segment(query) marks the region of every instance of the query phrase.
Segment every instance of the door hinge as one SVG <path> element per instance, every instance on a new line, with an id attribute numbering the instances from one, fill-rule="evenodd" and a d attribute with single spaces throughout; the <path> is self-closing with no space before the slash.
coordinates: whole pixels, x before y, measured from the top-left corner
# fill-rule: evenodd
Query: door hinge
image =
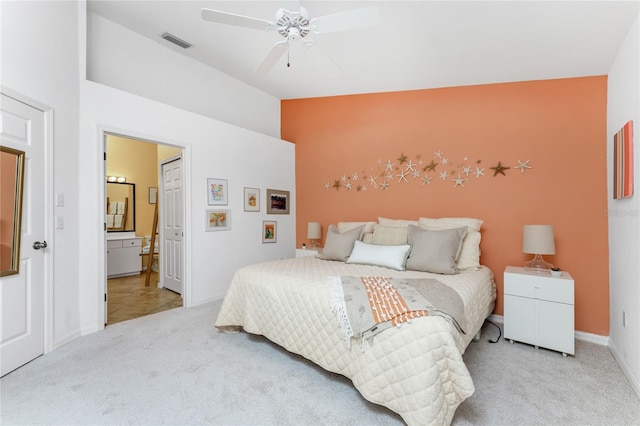
<path id="1" fill-rule="evenodd" d="M 104 297 L 104 302 L 107 302 L 107 295 L 105 292 Z"/>
<path id="2" fill-rule="evenodd" d="M 105 152 L 103 152 L 103 157 L 105 162 L 107 158 L 107 153 Z"/>

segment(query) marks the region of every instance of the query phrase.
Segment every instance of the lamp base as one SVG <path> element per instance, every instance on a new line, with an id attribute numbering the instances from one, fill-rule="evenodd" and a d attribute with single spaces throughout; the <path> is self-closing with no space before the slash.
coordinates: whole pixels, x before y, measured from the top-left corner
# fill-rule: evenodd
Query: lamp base
<path id="1" fill-rule="evenodd" d="M 536 254 L 531 260 L 524 263 L 524 269 L 528 271 L 535 272 L 546 273 L 550 273 L 551 268 L 553 268 L 553 264 L 545 261 L 540 254 Z"/>
<path id="2" fill-rule="evenodd" d="M 315 250 L 321 247 L 319 245 L 319 240 L 317 239 L 310 239 L 310 245 L 311 249 Z"/>

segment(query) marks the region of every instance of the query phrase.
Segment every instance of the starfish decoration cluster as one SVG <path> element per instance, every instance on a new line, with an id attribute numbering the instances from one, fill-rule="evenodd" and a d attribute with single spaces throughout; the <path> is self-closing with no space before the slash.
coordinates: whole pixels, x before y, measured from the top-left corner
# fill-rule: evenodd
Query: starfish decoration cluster
<path id="1" fill-rule="evenodd" d="M 386 191 L 396 185 L 410 184 L 415 182 L 423 186 L 430 186 L 433 181 L 447 183 L 456 188 L 464 188 L 466 184 L 485 176 L 485 167 L 482 167 L 482 160 L 469 161 L 468 157 L 464 157 L 461 162 L 456 162 L 445 156 L 443 151 L 439 150 L 434 152 L 428 162 L 423 160 L 421 154 L 416 154 L 413 159 L 402 153 L 393 162 L 390 158 L 385 161 L 380 157 L 375 166 L 370 168 L 368 172 L 364 171 L 344 175 L 324 183 L 324 189 L 329 190 L 333 189 L 349 191 L 364 192 L 371 190 Z M 512 168 L 498 161 L 496 165 L 488 168 L 493 171 L 493 178 L 499 175 L 507 176 L 506 172 Z M 525 162 L 518 160 L 518 164 L 513 166 L 514 169 L 519 169 L 522 175 L 528 169 L 533 169 L 528 158 Z"/>

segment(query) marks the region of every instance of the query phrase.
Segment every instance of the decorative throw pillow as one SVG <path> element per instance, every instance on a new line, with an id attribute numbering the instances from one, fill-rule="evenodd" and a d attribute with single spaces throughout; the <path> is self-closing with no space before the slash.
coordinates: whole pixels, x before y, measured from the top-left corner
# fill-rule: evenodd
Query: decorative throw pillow
<path id="1" fill-rule="evenodd" d="M 399 245 L 381 245 L 369 244 L 359 241 L 355 241 L 353 251 L 345 263 L 352 264 L 361 264 L 379 266 L 397 270 L 405 270 L 405 264 L 410 248 L 409 244 Z"/>
<path id="2" fill-rule="evenodd" d="M 373 239 L 373 232 L 365 232 L 362 236 L 361 241 L 366 243 L 371 244 Z"/>
<path id="3" fill-rule="evenodd" d="M 467 226 L 467 234 L 464 239 L 460 256 L 457 262 L 458 269 L 462 269 L 480 266 L 480 250 L 479 246 L 481 239 L 480 230 L 484 220 L 473 218 L 466 218 L 446 217 L 444 218 L 419 218 L 419 224 L 421 228 L 428 230 L 439 230 L 456 228 L 463 226 Z"/>
<path id="4" fill-rule="evenodd" d="M 455 274 L 458 272 L 456 261 L 461 251 L 462 244 L 467 228 L 463 227 L 451 229 L 434 231 L 430 231 L 422 229 L 418 226 L 410 225 L 408 231 L 408 240 L 411 247 L 411 252 L 406 264 L 406 269 L 443 274 Z"/>
<path id="5" fill-rule="evenodd" d="M 358 240 L 364 228 L 364 225 L 359 226 L 348 231 L 340 233 L 335 225 L 330 225 L 328 229 L 324 247 L 318 257 L 319 259 L 330 260 L 345 261 L 349 256 L 353 250 L 354 242 Z"/>
<path id="6" fill-rule="evenodd" d="M 394 245 L 407 244 L 407 226 L 387 226 L 376 224 L 373 228 L 373 233 L 371 239 L 371 244 L 388 245 Z"/>

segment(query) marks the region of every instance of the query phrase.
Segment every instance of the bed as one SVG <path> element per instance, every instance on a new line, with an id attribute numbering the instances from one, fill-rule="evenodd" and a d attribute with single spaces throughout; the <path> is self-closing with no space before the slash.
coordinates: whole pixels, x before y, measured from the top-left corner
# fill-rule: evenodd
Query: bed
<path id="1" fill-rule="evenodd" d="M 267 262 L 241 268 L 235 274 L 215 324 L 223 332 L 243 331 L 264 336 L 289 351 L 305 357 L 326 370 L 349 377 L 364 398 L 400 414 L 407 424 L 450 424 L 457 406 L 474 393 L 474 385 L 462 358 L 466 348 L 479 331 L 486 317 L 493 311 L 495 300 L 495 286 L 492 271 L 480 264 L 456 269 L 455 273 L 446 274 L 350 262 L 349 258 L 358 257 L 354 247 L 345 260 L 328 260 L 310 256 Z M 365 342 L 352 337 L 351 343 L 347 341 L 331 302 L 335 295 L 337 277 L 385 277 L 398 280 L 434 279 L 454 290 L 464 303 L 464 331 L 459 331 L 458 324 L 445 316 L 429 315 L 386 329 Z M 359 246 L 367 233 L 360 230 L 353 245 Z M 453 259 L 459 261 L 461 248 Z M 328 232 L 325 248 L 330 241 Z M 462 238 L 468 238 L 470 231 Z"/>

